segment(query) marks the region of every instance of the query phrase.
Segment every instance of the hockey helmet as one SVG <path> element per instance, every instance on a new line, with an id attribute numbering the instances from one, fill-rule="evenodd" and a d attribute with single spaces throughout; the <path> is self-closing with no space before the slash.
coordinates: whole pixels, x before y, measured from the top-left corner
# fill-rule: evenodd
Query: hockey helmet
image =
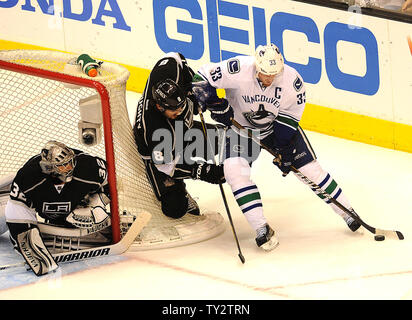
<path id="1" fill-rule="evenodd" d="M 73 173 L 76 163 L 76 156 L 73 150 L 62 143 L 55 141 L 48 141 L 41 151 L 41 159 L 39 163 L 43 173 L 50 174 L 58 177 L 64 182 L 68 176 L 69 178 Z"/>
<path id="2" fill-rule="evenodd" d="M 184 108 L 186 105 L 186 95 L 183 91 L 174 81 L 170 79 L 166 79 L 159 82 L 152 87 L 152 94 L 155 102 L 165 109 L 172 110 L 176 110 L 180 108 Z"/>
<path id="3" fill-rule="evenodd" d="M 282 55 L 278 47 L 273 44 L 270 44 L 265 46 L 259 45 L 256 50 L 255 55 L 255 61 L 256 69 L 257 73 L 261 73 L 267 75 L 276 75 L 282 72 L 284 68 L 284 60 Z"/>

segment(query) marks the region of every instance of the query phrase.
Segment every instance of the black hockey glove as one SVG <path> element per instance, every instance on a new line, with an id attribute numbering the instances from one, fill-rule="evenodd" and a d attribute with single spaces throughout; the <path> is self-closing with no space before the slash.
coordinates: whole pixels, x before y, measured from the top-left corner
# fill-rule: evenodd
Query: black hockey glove
<path id="1" fill-rule="evenodd" d="M 192 86 L 192 90 L 193 96 L 198 103 L 202 110 L 202 112 L 206 112 L 206 105 L 208 101 L 212 100 L 212 101 L 219 97 L 217 97 L 216 89 L 209 84 L 207 80 L 204 80 L 201 76 L 197 75 L 195 75 L 193 79 Z"/>
<path id="2" fill-rule="evenodd" d="M 274 149 L 278 152 L 279 156 L 273 159 L 273 163 L 283 172 L 283 177 L 284 177 L 290 172 L 293 159 L 296 153 L 295 143 L 293 143 L 289 145 L 281 148 Z"/>
<path id="3" fill-rule="evenodd" d="M 223 183 L 225 182 L 223 169 L 223 165 L 219 165 L 209 164 L 205 162 L 201 162 L 193 165 L 191 177 L 196 180 L 201 180 L 210 183 L 214 184 Z"/>
<path id="4" fill-rule="evenodd" d="M 223 124 L 226 126 L 230 127 L 232 124 L 231 120 L 234 116 L 234 112 L 231 106 L 229 105 L 227 100 L 223 98 L 219 98 L 214 102 L 210 104 L 207 105 L 207 109 L 211 112 L 211 118 L 215 121 Z"/>

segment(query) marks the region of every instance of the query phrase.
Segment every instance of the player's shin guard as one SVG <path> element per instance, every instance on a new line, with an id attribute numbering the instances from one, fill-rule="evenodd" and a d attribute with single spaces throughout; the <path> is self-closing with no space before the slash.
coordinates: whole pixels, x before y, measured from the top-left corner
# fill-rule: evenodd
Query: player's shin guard
<path id="1" fill-rule="evenodd" d="M 320 187 L 332 197 L 355 214 L 356 214 L 352 208 L 350 203 L 337 183 L 331 176 L 328 172 L 324 171 L 316 160 L 298 169 L 302 172 L 302 173 Z M 330 201 L 323 196 L 319 194 L 316 195 L 320 198 L 333 208 L 334 213 L 335 212 L 342 217 L 348 226 L 353 232 L 357 230 L 360 226 L 360 224 Z M 314 191 L 316 189 L 311 189 Z"/>

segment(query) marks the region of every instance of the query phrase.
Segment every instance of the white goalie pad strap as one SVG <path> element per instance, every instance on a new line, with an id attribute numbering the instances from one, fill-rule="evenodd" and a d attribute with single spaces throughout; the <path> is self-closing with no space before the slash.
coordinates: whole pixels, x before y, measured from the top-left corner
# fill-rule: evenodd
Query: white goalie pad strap
<path id="1" fill-rule="evenodd" d="M 17 238 L 17 242 L 20 252 L 30 267 L 37 276 L 43 275 L 48 273 L 58 268 L 57 264 L 54 260 L 52 256 L 44 244 L 39 231 L 37 228 L 33 228 L 19 234 L 18 234 Z"/>

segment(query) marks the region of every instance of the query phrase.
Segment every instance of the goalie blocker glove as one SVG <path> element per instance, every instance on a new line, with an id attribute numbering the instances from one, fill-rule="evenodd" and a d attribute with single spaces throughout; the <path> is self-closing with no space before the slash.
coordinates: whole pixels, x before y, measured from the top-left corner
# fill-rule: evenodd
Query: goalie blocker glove
<path id="1" fill-rule="evenodd" d="M 209 183 L 216 184 L 222 183 L 225 182 L 223 169 L 223 165 L 219 165 L 209 164 L 205 162 L 200 162 L 193 165 L 191 177 L 196 180 L 201 180 Z"/>

